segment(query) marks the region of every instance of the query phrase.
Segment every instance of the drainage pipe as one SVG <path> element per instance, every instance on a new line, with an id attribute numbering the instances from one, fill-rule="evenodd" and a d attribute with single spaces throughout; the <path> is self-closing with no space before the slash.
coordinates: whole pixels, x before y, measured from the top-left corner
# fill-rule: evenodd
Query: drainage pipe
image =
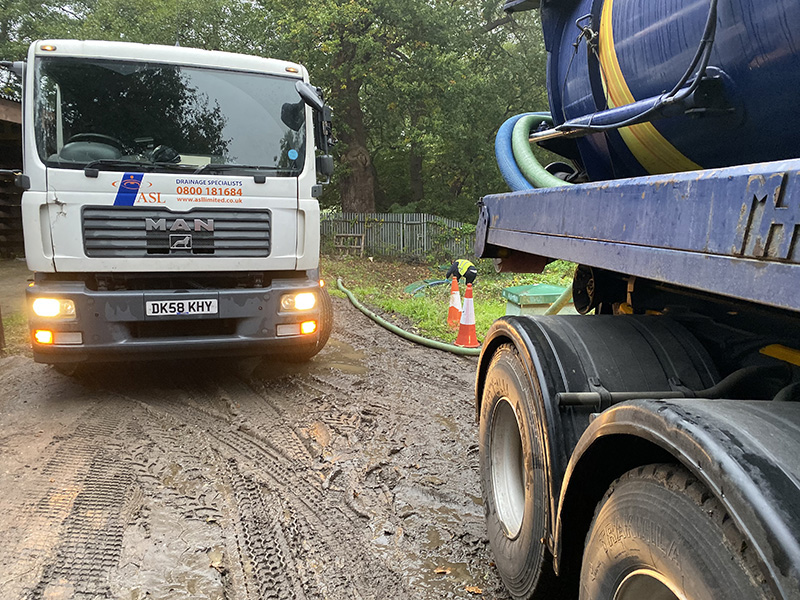
<path id="1" fill-rule="evenodd" d="M 337 281 L 337 286 L 348 298 L 353 305 L 368 317 L 383 327 L 396 334 L 410 341 L 429 347 L 450 352 L 461 355 L 470 356 L 480 356 L 480 348 L 465 348 L 429 339 L 406 331 L 390 323 L 365 307 L 355 298 L 351 291 L 346 288 L 342 283 L 341 277 Z"/>
<path id="2" fill-rule="evenodd" d="M 564 291 L 550 306 L 543 314 L 546 315 L 554 315 L 559 313 L 569 302 L 572 298 L 572 287 L 570 284 Z"/>

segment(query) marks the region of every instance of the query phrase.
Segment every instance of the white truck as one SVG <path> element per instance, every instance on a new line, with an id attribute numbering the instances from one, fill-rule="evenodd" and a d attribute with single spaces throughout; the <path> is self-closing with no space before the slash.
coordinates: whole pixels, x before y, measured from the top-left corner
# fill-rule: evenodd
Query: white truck
<path id="1" fill-rule="evenodd" d="M 307 70 L 298 64 L 252 56 L 177 47 L 96 41 L 50 40 L 32 43 L 25 63 L 5 64 L 23 77 L 24 172 L 16 177 L 23 188 L 22 209 L 26 259 L 35 276 L 27 291 L 31 339 L 35 361 L 56 364 L 199 355 L 274 354 L 293 360 L 308 360 L 324 346 L 332 326 L 331 302 L 319 276 L 319 175 L 328 179 L 334 163 L 326 151 L 331 140 L 329 111 L 318 90 L 309 84 Z"/>

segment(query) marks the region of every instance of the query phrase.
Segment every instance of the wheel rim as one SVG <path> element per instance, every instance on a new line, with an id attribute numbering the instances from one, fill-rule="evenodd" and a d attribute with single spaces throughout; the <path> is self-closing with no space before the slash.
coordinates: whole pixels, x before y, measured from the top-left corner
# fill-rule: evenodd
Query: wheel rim
<path id="1" fill-rule="evenodd" d="M 506 536 L 512 539 L 516 538 L 521 530 L 525 506 L 525 497 L 526 477 L 519 424 L 514 409 L 507 399 L 503 398 L 498 403 L 494 412 L 491 436 L 490 457 L 491 457 L 493 498 L 499 520 L 505 531 Z"/>
<path id="2" fill-rule="evenodd" d="M 650 569 L 641 569 L 628 574 L 618 587 L 612 600 L 637 600 L 644 598 L 651 600 L 686 600 L 685 596 L 675 588 L 674 584 L 668 581 L 662 574 Z"/>

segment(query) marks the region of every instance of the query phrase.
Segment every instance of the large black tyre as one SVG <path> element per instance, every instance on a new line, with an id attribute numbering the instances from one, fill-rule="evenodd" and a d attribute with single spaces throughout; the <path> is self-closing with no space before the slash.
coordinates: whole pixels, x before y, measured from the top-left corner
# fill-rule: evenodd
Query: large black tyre
<path id="1" fill-rule="evenodd" d="M 515 347 L 509 344 L 500 347 L 493 357 L 488 369 L 481 402 L 480 421 L 480 467 L 488 536 L 498 571 L 509 593 L 516 599 L 528 599 L 537 591 L 552 589 L 555 579 L 551 564 L 552 559 L 545 547 L 550 510 L 545 461 L 540 422 L 536 417 L 535 403 L 541 392 L 533 388 Z"/>
<path id="2" fill-rule="evenodd" d="M 307 362 L 323 349 L 329 339 L 333 326 L 333 308 L 331 299 L 326 287 L 319 287 L 318 297 L 320 304 L 319 333 L 316 344 L 306 346 L 302 348 L 288 350 L 282 357 L 288 362 L 298 363 Z"/>
<path id="3" fill-rule="evenodd" d="M 681 466 L 659 464 L 641 467 L 628 472 L 614 482 L 598 506 L 587 538 L 581 571 L 580 600 L 758 600 L 772 597 L 758 569 L 748 545 L 721 504 L 702 483 Z"/>

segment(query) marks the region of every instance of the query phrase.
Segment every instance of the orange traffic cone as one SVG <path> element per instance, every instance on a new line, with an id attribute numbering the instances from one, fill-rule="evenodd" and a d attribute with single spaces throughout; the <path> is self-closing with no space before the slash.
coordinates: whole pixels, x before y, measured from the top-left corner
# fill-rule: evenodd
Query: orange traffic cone
<path id="1" fill-rule="evenodd" d="M 453 329 L 457 329 L 460 323 L 462 310 L 461 305 L 461 300 L 457 278 L 453 277 L 451 285 L 450 297 L 450 301 L 447 322 L 449 327 Z"/>
<path id="2" fill-rule="evenodd" d="M 454 345 L 469 348 L 476 348 L 480 345 L 477 339 L 475 323 L 475 318 L 473 302 L 472 285 L 468 283 L 465 294 L 462 314 L 458 334 Z"/>

